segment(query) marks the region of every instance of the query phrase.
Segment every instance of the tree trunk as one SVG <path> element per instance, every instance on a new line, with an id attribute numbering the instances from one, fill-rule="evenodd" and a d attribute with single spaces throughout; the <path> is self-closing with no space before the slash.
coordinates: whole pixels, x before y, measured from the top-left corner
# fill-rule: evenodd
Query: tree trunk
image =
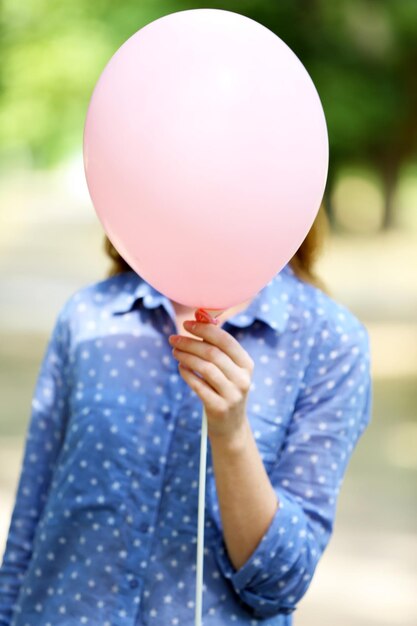
<path id="1" fill-rule="evenodd" d="M 381 226 L 381 230 L 386 231 L 394 227 L 395 225 L 395 212 L 394 197 L 397 186 L 398 178 L 398 168 L 393 168 L 388 171 L 382 172 L 384 192 L 384 212 Z"/>
<path id="2" fill-rule="evenodd" d="M 326 189 L 323 200 L 325 210 L 328 220 L 331 231 L 336 231 L 338 227 L 334 206 L 332 199 L 333 187 L 333 180 L 329 180 L 327 184 Z"/>

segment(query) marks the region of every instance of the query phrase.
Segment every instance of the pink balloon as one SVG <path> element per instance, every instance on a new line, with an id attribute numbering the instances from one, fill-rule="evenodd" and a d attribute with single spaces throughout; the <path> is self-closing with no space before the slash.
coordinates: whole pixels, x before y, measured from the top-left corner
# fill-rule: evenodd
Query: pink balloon
<path id="1" fill-rule="evenodd" d="M 280 38 L 258 22 L 236 13 L 218 9 L 191 9 L 168 14 L 146 25 L 128 39 L 110 59 L 96 85 L 89 104 L 84 131 L 84 165 L 89 191 L 97 214 L 109 239 L 129 265 L 157 290 L 169 298 L 186 306 L 223 310 L 252 298 L 281 270 L 298 249 L 316 217 L 324 193 L 328 164 L 328 141 L 325 117 L 316 88 L 300 60 Z"/>

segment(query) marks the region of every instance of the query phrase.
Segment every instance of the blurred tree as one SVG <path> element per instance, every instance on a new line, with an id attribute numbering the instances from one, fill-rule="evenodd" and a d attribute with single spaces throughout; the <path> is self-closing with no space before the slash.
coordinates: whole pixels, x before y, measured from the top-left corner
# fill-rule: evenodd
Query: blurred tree
<path id="1" fill-rule="evenodd" d="M 299 57 L 309 72 L 319 92 L 328 123 L 330 150 L 329 173 L 325 197 L 327 209 L 332 225 L 334 221 L 331 201 L 335 180 L 339 171 L 346 166 L 373 166 L 380 177 L 384 188 L 385 210 L 382 224 L 385 229 L 393 224 L 393 198 L 400 171 L 405 162 L 417 157 L 417 79 L 417 0 L 339 0 L 335 2 L 331 0 L 281 0 L 275 3 L 268 0 L 231 0 L 220 2 L 180 1 L 176 2 L 177 8 L 204 7 L 223 8 L 241 13 L 265 25 L 283 39 Z"/>
<path id="2" fill-rule="evenodd" d="M 80 149 L 85 116 L 90 96 L 100 73 L 111 56 L 127 38 L 147 23 L 173 10 L 172 3 L 137 1 L 132 0 L 116 3 L 109 0 L 96 0 L 91 3 L 80 0 L 0 0 L 0 56 L 2 60 L 0 74 L 0 161 L 2 165 L 10 165 L 23 159 L 38 167 L 52 166 L 70 153 Z"/>
<path id="3" fill-rule="evenodd" d="M 327 209 L 332 220 L 331 198 L 335 179 L 341 168 L 350 165 L 371 165 L 378 172 L 385 190 L 385 228 L 393 224 L 393 196 L 402 164 L 416 157 L 417 135 L 417 84 L 416 80 L 417 54 L 417 0 L 279 0 L 170 1 L 134 0 L 95 0 L 89 3 L 82 0 L 0 0 L 0 53 L 2 61 L 0 72 L 0 160 L 6 165 L 26 155 L 36 167 L 52 166 L 69 152 L 79 149 L 82 142 L 82 130 L 89 98 L 100 73 L 111 56 L 126 39 L 147 23 L 171 12 L 193 8 L 219 8 L 237 12 L 254 19 L 272 30 L 292 48 L 308 70 L 320 94 L 328 123 L 330 146 L 330 163 L 326 197 Z"/>

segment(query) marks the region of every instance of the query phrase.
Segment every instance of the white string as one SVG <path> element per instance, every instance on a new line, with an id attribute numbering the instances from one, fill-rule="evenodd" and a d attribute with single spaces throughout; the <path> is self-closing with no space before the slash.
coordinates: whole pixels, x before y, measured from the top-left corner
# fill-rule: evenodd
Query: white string
<path id="1" fill-rule="evenodd" d="M 202 626 L 203 576 L 204 540 L 204 519 L 205 497 L 206 475 L 207 451 L 207 417 L 203 405 L 201 436 L 200 457 L 199 480 L 198 513 L 197 557 L 196 576 L 196 591 L 195 614 L 195 626 Z"/>

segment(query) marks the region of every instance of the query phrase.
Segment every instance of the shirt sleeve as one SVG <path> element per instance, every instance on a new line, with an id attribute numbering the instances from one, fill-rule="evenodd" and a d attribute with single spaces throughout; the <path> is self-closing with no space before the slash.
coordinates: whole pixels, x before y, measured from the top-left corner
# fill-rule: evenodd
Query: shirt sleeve
<path id="1" fill-rule="evenodd" d="M 348 463 L 356 444 L 370 421 L 372 398 L 370 369 L 369 336 L 364 326 L 358 320 L 351 332 L 342 332 L 339 327 L 333 329 L 324 327 L 316 334 L 308 366 L 283 447 L 269 476 L 279 502 L 279 506 L 264 536 L 248 560 L 237 571 L 229 558 L 223 536 L 219 539 L 216 549 L 216 557 L 223 575 L 229 579 L 235 591 L 254 617 L 265 617 L 292 613 L 307 590 L 318 562 L 328 543 L 332 533 L 338 496 Z"/>
<path id="2" fill-rule="evenodd" d="M 63 439 L 66 415 L 67 397 L 67 377 L 66 366 L 68 354 L 68 325 L 66 321 L 66 304 L 58 314 L 50 339 L 44 353 L 32 398 L 31 412 L 28 424 L 22 463 L 6 544 L 0 569 L 0 626 L 6 626 L 10 624 L 23 578 L 32 554 L 32 544 L 37 524 L 45 504 L 52 477 L 55 464 Z"/>

